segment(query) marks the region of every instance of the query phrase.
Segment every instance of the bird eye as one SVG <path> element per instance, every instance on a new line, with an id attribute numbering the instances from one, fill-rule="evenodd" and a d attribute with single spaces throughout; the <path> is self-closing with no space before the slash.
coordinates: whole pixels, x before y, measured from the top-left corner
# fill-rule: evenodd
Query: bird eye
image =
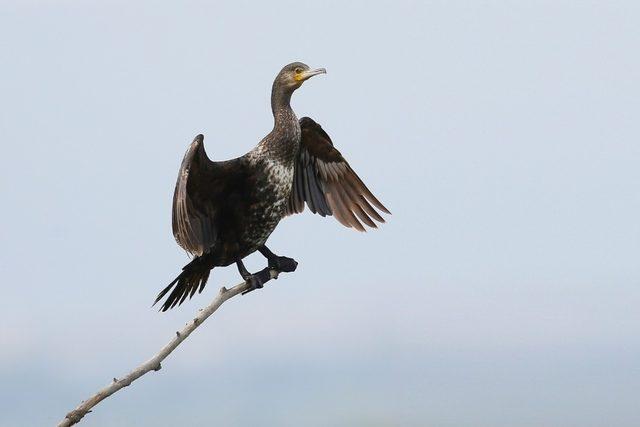
<path id="1" fill-rule="evenodd" d="M 294 69 L 296 70 L 294 70 L 296 74 L 298 74 L 302 73 L 303 69 L 302 71 L 302 68 L 298 67 L 296 68 Z"/>

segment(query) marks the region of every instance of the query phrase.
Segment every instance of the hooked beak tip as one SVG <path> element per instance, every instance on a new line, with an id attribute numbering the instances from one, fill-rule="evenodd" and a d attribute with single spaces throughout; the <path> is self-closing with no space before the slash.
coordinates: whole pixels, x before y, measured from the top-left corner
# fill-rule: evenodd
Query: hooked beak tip
<path id="1" fill-rule="evenodd" d="M 308 79 L 316 75 L 322 74 L 326 74 L 326 69 L 324 68 L 317 68 L 319 69 L 309 70 L 303 73 L 302 78 L 303 81 Z"/>

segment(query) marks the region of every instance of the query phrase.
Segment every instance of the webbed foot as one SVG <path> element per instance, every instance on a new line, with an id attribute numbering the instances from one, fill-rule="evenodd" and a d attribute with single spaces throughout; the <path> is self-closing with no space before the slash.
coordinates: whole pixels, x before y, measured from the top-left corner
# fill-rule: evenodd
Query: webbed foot
<path id="1" fill-rule="evenodd" d="M 292 272 L 296 270 L 298 263 L 293 259 L 288 257 L 280 256 L 274 256 L 276 257 L 269 258 L 268 261 L 269 268 L 274 269 L 280 272 Z"/>
<path id="2" fill-rule="evenodd" d="M 282 256 L 278 256 L 271 251 L 264 245 L 258 249 L 261 254 L 267 258 L 269 268 L 282 272 L 292 272 L 296 270 L 298 263 L 294 259 Z"/>
<path id="3" fill-rule="evenodd" d="M 243 277 L 249 285 L 249 289 L 248 289 L 242 293 L 243 295 L 250 292 L 254 290 L 263 288 L 264 284 L 271 279 L 270 268 L 266 268 L 256 273 L 252 274 Z"/>

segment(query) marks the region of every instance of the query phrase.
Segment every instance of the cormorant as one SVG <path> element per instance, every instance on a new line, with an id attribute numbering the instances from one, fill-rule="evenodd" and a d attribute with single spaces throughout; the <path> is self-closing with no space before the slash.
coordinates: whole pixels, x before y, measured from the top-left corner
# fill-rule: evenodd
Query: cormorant
<path id="1" fill-rule="evenodd" d="M 176 242 L 194 258 L 170 284 L 160 292 L 154 304 L 160 300 L 173 288 L 160 310 L 165 311 L 179 304 L 204 288 L 212 268 L 236 263 L 240 273 L 253 289 L 261 288 L 268 278 L 261 274 L 250 274 L 243 264 L 242 259 L 257 250 L 267 258 L 269 267 L 282 271 L 294 271 L 298 263 L 292 259 L 276 255 L 264 245 L 281 219 L 289 215 L 302 212 L 305 202 L 311 211 L 322 216 L 332 215 L 345 226 L 365 231 L 363 224 L 376 229 L 375 221 L 385 222 L 375 208 L 386 213 L 390 213 L 367 188 L 333 144 L 327 133 L 313 119 L 306 117 L 298 120 L 290 105 L 291 96 L 305 81 L 313 76 L 326 73 L 324 68 L 312 70 L 304 63 L 296 62 L 284 67 L 278 74 L 272 86 L 271 105 L 274 118 L 274 129 L 261 140 L 255 148 L 241 157 L 225 161 L 211 161 L 203 148 L 203 135 L 197 135 L 185 155 L 180 168 L 173 199 L 172 229 Z"/>

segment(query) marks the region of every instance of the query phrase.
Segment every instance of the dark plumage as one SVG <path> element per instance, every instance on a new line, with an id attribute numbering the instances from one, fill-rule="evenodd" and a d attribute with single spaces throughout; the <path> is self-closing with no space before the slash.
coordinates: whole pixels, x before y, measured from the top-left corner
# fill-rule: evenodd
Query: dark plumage
<path id="1" fill-rule="evenodd" d="M 274 128 L 253 150 L 241 157 L 226 161 L 215 162 L 210 160 L 204 150 L 202 135 L 197 135 L 183 158 L 174 193 L 172 222 L 175 239 L 194 258 L 183 270 L 157 297 L 156 303 L 172 290 L 160 309 L 165 311 L 179 304 L 204 288 L 212 268 L 236 263 L 241 274 L 255 288 L 261 287 L 264 280 L 261 276 L 249 274 L 242 263 L 243 258 L 258 250 L 268 259 L 269 266 L 284 271 L 294 271 L 297 264 L 293 259 L 274 255 L 264 244 L 282 217 L 303 211 L 305 202 L 310 210 L 323 216 L 332 215 L 345 226 L 365 231 L 364 225 L 375 228 L 375 221 L 385 222 L 377 210 L 390 213 L 367 188 L 333 144 L 326 132 L 314 121 L 307 117 L 298 120 L 290 105 L 291 94 L 308 78 L 325 72 L 324 69 L 312 70 L 303 63 L 293 63 L 283 67 L 273 83 L 271 102 L 274 119 Z"/>

